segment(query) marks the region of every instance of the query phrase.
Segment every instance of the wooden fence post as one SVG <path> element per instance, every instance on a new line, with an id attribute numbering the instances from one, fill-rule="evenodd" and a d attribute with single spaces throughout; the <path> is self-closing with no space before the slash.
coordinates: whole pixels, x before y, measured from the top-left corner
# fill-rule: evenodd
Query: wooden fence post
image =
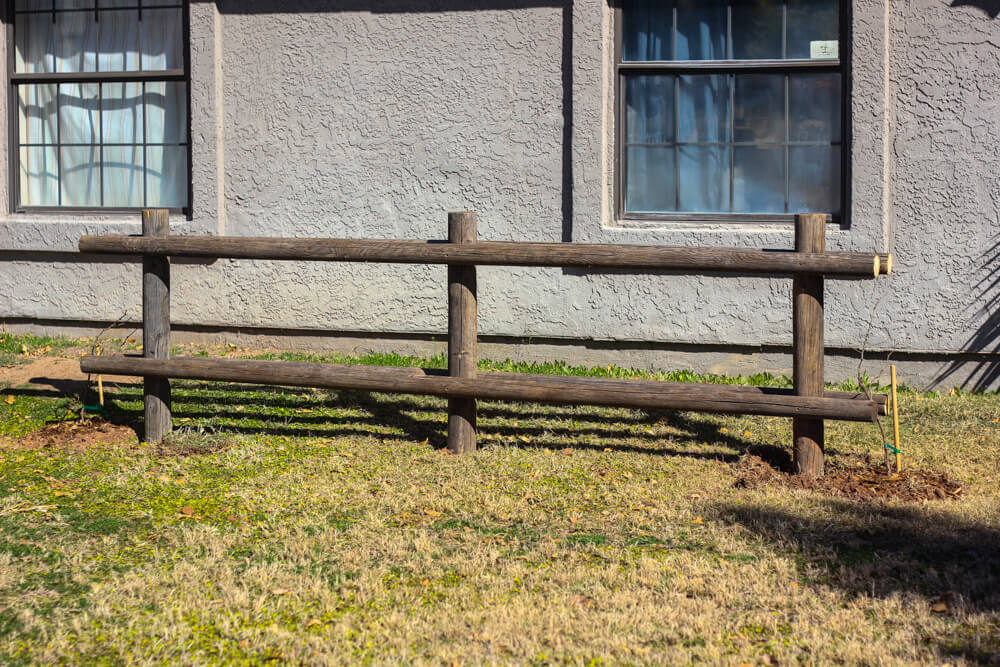
<path id="1" fill-rule="evenodd" d="M 800 275 L 793 278 L 793 379 L 795 395 L 815 397 L 824 395 L 824 279 L 822 275 Z M 793 419 L 793 436 L 794 466 L 796 473 L 809 477 L 821 477 L 824 472 L 824 423 L 822 419 L 797 417 Z M 825 234 L 826 216 L 822 214 L 800 214 L 795 217 L 795 248 L 798 253 L 825 253 Z"/>
<path id="2" fill-rule="evenodd" d="M 143 255 L 143 350 L 145 358 L 168 359 L 170 354 L 170 273 L 169 258 L 164 256 Z M 152 443 L 160 443 L 164 435 L 172 429 L 170 382 L 168 378 L 154 377 L 144 377 L 144 407 L 145 441 Z M 169 235 L 169 214 L 167 210 L 158 209 L 142 211 L 143 235 L 149 237 L 165 237 Z"/>
<path id="3" fill-rule="evenodd" d="M 476 376 L 478 359 L 477 344 L 477 289 L 475 265 L 448 265 L 449 294 L 448 341 L 449 351 L 449 376 L 470 378 Z M 474 452 L 476 448 L 476 427 L 477 411 L 475 398 L 449 399 L 448 445 L 451 452 L 457 454 Z M 477 239 L 477 214 L 473 212 L 449 212 L 449 243 L 474 243 Z"/>

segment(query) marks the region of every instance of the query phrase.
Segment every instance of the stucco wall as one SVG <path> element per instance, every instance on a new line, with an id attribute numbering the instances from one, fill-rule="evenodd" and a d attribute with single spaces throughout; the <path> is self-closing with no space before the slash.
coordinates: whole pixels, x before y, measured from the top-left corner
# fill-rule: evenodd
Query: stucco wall
<path id="1" fill-rule="evenodd" d="M 611 9 L 601 1 L 218 0 L 191 4 L 194 219 L 173 221 L 175 233 L 226 233 L 236 235 L 439 238 L 445 235 L 448 210 L 480 211 L 480 237 L 498 239 L 791 247 L 788 226 L 661 225 L 622 227 L 612 216 L 613 119 Z M 945 0 L 858 0 L 852 9 L 852 194 L 849 227 L 830 227 L 828 248 L 863 251 L 893 250 L 897 272 L 888 281 L 830 282 L 826 341 L 840 360 L 830 364 L 830 377 L 842 377 L 853 366 L 851 351 L 866 342 L 873 355 L 894 349 L 896 357 L 913 362 L 913 377 L 924 384 L 945 373 L 956 359 L 966 362 L 947 381 L 993 370 L 990 268 L 1000 227 L 1000 23 L 973 7 L 950 8 Z M 592 275 L 560 270 L 481 268 L 481 333 L 495 341 L 570 341 L 565 357 L 596 361 L 601 355 L 580 352 L 589 341 L 618 341 L 628 351 L 621 364 L 681 364 L 722 369 L 787 371 L 781 351 L 791 341 L 789 281 L 707 277 Z M 394 332 L 424 339 L 445 329 L 444 268 L 230 262 L 180 264 L 175 267 L 173 318 L 179 324 L 346 333 L 362 341 L 366 332 Z M 0 220 L 0 314 L 13 324 L 60 326 L 139 318 L 139 273 L 136 267 L 65 254 L 81 233 L 137 231 L 137 220 L 9 216 Z M 612 353 L 614 345 L 591 344 L 589 349 Z"/>

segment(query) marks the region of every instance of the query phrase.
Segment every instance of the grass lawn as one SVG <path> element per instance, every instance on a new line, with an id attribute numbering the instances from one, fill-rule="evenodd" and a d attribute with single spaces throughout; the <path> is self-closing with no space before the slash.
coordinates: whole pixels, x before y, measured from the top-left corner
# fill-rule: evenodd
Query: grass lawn
<path id="1" fill-rule="evenodd" d="M 24 447 L 16 437 L 78 414 L 81 396 L 41 387 L 0 388 L 0 554 L 0 664 L 187 664 L 574 664 L 985 664 L 1000 662 L 1000 396 L 902 394 L 905 463 L 948 473 L 965 487 L 958 499 L 923 503 L 851 501 L 783 487 L 736 488 L 739 458 L 752 452 L 771 460 L 787 455 L 791 425 L 787 419 L 482 402 L 480 452 L 459 458 L 444 453 L 445 401 L 431 398 L 175 382 L 176 433 L 162 447 L 131 442 L 85 447 Z M 828 465 L 835 468 L 882 458 L 879 430 L 871 424 L 827 423 Z M 109 388 L 111 420 L 130 424 L 141 418 L 141 385 Z M 226 350 L 188 348 L 186 354 L 218 355 Z M 629 375 L 619 368 L 587 372 Z"/>

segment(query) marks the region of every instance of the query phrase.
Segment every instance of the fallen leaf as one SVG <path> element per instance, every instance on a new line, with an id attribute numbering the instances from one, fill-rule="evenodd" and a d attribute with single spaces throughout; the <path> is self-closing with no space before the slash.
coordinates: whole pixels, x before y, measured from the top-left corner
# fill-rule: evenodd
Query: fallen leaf
<path id="1" fill-rule="evenodd" d="M 7 395 L 4 401 L 8 404 L 12 404 L 16 401 L 13 395 Z"/>
<path id="2" fill-rule="evenodd" d="M 425 515 L 433 517 L 438 517 L 442 515 L 442 513 L 435 510 L 429 509 L 424 509 L 423 511 Z"/>
<path id="3" fill-rule="evenodd" d="M 278 596 L 285 596 L 290 594 L 291 592 L 290 590 L 282 588 L 276 588 L 271 591 L 273 595 Z"/>
<path id="4" fill-rule="evenodd" d="M 562 454 L 567 455 L 572 455 L 573 451 L 573 450 L 569 448 L 566 448 L 562 450 Z"/>
<path id="5" fill-rule="evenodd" d="M 751 431 L 749 430 L 745 430 L 743 434 L 746 437 L 748 437 L 752 435 Z"/>
<path id="6" fill-rule="evenodd" d="M 692 520 L 692 524 L 700 525 L 704 525 L 704 520 L 699 516 Z"/>
<path id="7" fill-rule="evenodd" d="M 189 505 L 181 508 L 180 511 L 182 514 L 190 516 L 195 514 L 195 508 Z"/>
<path id="8" fill-rule="evenodd" d="M 323 625 L 321 621 L 317 619 L 312 619 L 306 623 L 305 627 L 308 628 L 314 627 Z"/>
<path id="9" fill-rule="evenodd" d="M 936 602 L 931 605 L 930 610 L 935 613 L 945 613 L 949 611 L 948 605 L 944 602 Z"/>

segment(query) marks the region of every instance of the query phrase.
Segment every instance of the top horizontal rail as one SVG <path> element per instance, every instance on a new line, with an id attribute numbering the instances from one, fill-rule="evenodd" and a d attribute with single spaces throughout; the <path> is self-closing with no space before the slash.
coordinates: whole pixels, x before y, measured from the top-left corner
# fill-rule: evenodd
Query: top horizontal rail
<path id="1" fill-rule="evenodd" d="M 132 255 L 273 260 L 367 262 L 418 264 L 483 265 L 655 270 L 715 274 L 754 275 L 821 275 L 844 278 L 872 278 L 888 272 L 887 263 L 877 254 L 832 252 L 810 253 L 776 250 L 652 246 L 613 244 L 553 243 L 480 241 L 474 243 L 452 244 L 444 241 L 198 236 L 153 237 L 109 235 L 81 237 L 79 244 L 80 252 Z"/>

